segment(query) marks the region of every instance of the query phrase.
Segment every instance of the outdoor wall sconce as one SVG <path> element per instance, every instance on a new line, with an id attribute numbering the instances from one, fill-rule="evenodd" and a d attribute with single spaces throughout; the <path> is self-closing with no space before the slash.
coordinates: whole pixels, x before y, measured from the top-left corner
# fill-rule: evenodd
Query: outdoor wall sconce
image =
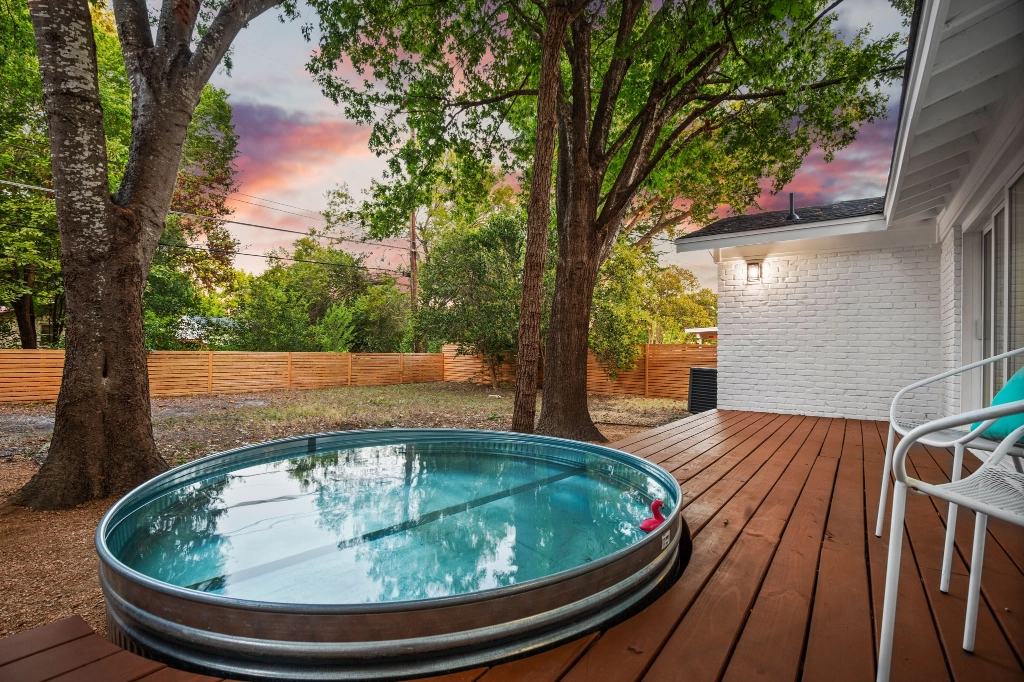
<path id="1" fill-rule="evenodd" d="M 761 266 L 761 262 L 746 262 L 747 272 L 747 283 L 753 283 L 760 282 L 762 277 Z"/>

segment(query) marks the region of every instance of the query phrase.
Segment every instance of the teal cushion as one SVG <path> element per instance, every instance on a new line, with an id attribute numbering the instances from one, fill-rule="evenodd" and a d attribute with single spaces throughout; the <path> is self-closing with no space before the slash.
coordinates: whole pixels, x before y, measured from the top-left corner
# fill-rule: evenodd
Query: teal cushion
<path id="1" fill-rule="evenodd" d="M 992 401 L 992 406 L 1024 400 L 1024 368 L 1020 368 L 995 396 Z M 1011 432 L 1024 425 L 1024 413 L 999 418 L 982 436 L 991 440 L 1000 441 L 1006 438 Z M 980 422 L 972 425 L 972 429 L 979 426 Z"/>

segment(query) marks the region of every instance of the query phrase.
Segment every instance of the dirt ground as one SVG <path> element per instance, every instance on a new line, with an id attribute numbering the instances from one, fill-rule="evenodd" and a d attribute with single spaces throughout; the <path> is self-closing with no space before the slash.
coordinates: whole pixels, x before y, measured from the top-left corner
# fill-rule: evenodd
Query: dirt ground
<path id="1" fill-rule="evenodd" d="M 162 455 L 172 467 L 232 447 L 293 435 L 361 428 L 400 427 L 443 427 L 503 430 L 510 427 L 513 392 L 463 384 L 440 383 L 379 387 L 347 387 L 321 390 L 152 399 L 154 434 Z M 0 638 L 79 613 L 98 633 L 105 634 L 103 599 L 99 586 L 93 536 L 99 520 L 114 500 L 98 500 L 64 512 L 36 512 L 6 504 L 6 499 L 32 476 L 45 456 L 53 425 L 53 404 L 0 406 Z M 590 397 L 590 413 L 610 442 L 685 416 L 685 403 L 670 400 L 594 395 Z"/>

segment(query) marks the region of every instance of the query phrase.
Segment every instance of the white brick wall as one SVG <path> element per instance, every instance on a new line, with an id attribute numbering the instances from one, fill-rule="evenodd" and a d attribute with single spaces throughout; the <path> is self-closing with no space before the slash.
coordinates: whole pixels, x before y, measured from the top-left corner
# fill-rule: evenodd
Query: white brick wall
<path id="1" fill-rule="evenodd" d="M 861 251 L 772 256 L 764 259 L 762 282 L 747 284 L 744 261 L 734 260 L 719 263 L 719 308 L 718 403 L 720 408 L 885 420 L 892 397 L 901 387 L 940 371 L 944 362 L 940 349 L 940 250 L 938 246 L 917 246 Z M 918 418 L 937 415 L 941 398 L 934 392 L 929 395 L 908 396 L 906 416 Z"/>
<path id="2" fill-rule="evenodd" d="M 963 364 L 961 357 L 961 338 L 962 328 L 961 313 L 962 291 L 962 232 L 954 226 L 941 243 L 940 268 L 940 316 L 942 371 L 958 367 Z M 941 387 L 941 409 L 946 416 L 960 412 L 960 376 L 955 376 L 943 381 Z"/>

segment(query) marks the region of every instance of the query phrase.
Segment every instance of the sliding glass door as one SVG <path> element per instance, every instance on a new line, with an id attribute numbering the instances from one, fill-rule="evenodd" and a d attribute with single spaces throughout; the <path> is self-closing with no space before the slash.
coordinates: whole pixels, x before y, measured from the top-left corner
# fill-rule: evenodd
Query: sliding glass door
<path id="1" fill-rule="evenodd" d="M 1009 188 L 1009 209 L 1001 209 L 994 215 L 992 223 L 982 236 L 982 263 L 983 341 L 984 357 L 991 357 L 1024 346 L 1024 177 Z M 983 402 L 987 406 L 1009 377 L 1024 366 L 1024 357 L 1017 356 L 988 366 L 983 379 Z"/>

